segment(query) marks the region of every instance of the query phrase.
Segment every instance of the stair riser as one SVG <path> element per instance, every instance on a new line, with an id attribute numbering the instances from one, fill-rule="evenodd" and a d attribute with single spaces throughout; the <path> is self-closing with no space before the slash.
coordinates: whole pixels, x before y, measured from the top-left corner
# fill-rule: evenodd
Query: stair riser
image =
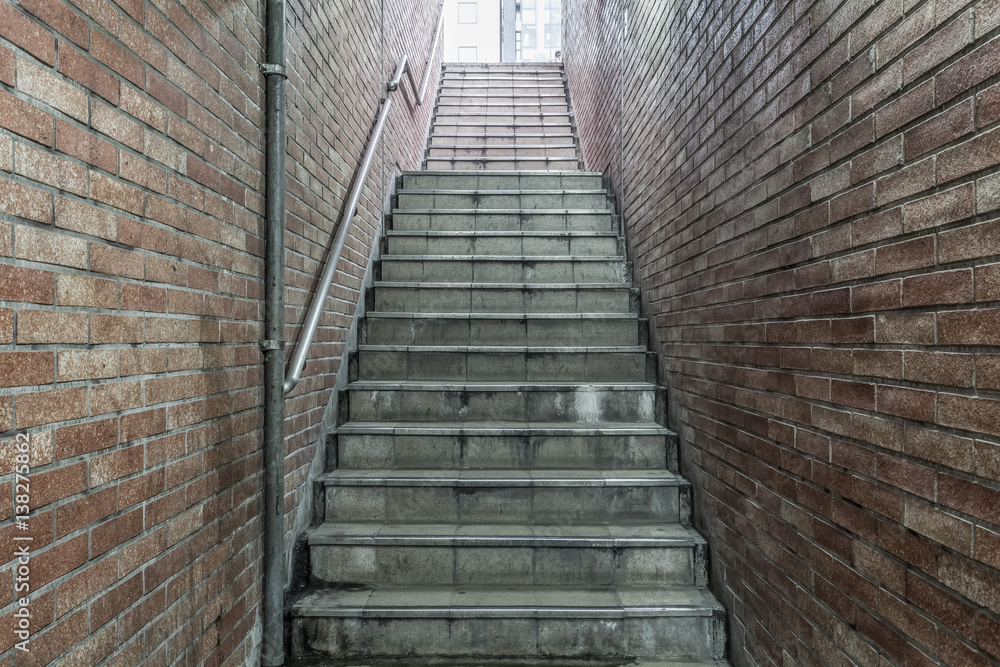
<path id="1" fill-rule="evenodd" d="M 381 345 L 522 345 L 531 346 L 554 345 L 640 345 L 639 324 L 635 319 L 589 319 L 583 320 L 565 319 L 454 319 L 370 318 L 365 322 L 361 336 L 362 344 Z"/>
<path id="2" fill-rule="evenodd" d="M 679 491 L 676 486 L 596 487 L 525 487 L 367 486 L 339 486 L 326 488 L 326 521 L 467 522 L 516 524 L 536 522 L 560 524 L 578 524 L 642 522 L 677 522 L 681 520 L 680 513 Z"/>
<path id="3" fill-rule="evenodd" d="M 500 102 L 489 103 L 481 100 L 477 101 L 466 100 L 460 103 L 452 104 L 439 103 L 436 113 L 441 117 L 457 116 L 461 117 L 486 115 L 491 117 L 498 114 L 521 117 L 528 116 L 546 118 L 554 114 L 565 115 L 569 113 L 567 105 L 536 100 L 532 102 L 526 102 L 514 103 L 513 100 Z"/>
<path id="4" fill-rule="evenodd" d="M 429 158 L 474 158 L 478 157 L 499 158 L 576 158 L 576 146 L 568 145 L 560 147 L 511 147 L 507 146 L 455 148 L 431 147 L 429 151 Z"/>
<path id="5" fill-rule="evenodd" d="M 401 236 L 389 235 L 387 244 L 389 255 L 454 255 L 523 256 L 541 255 L 548 256 L 614 256 L 620 254 L 618 239 L 613 237 L 530 236 L 526 237 L 452 236 L 447 237 L 425 236 Z"/>
<path id="6" fill-rule="evenodd" d="M 405 190 L 397 194 L 397 205 L 399 209 L 516 209 L 534 210 L 545 209 L 587 209 L 610 210 L 609 197 L 604 193 L 573 192 L 529 193 L 480 191 L 476 192 L 424 192 Z"/>
<path id="7" fill-rule="evenodd" d="M 310 545 L 313 576 L 320 581 L 344 585 L 360 584 L 426 586 L 509 586 L 520 585 L 555 586 L 694 585 L 695 579 L 695 546 L 659 547 L 568 547 L 483 545 L 471 546 L 443 544 L 439 546 L 407 545 L 345 545 Z"/>
<path id="8" fill-rule="evenodd" d="M 483 135 L 507 132 L 513 134 L 516 129 L 517 134 L 566 134 L 572 132 L 572 126 L 568 119 L 543 121 L 527 118 L 516 124 L 512 122 L 502 122 L 496 119 L 474 122 L 462 117 L 454 117 L 447 121 L 436 119 L 431 131 L 432 136 L 448 136 L 458 134 L 474 134 Z"/>
<path id="9" fill-rule="evenodd" d="M 658 435 L 428 435 L 406 434 L 339 434 L 337 438 L 338 461 L 344 468 L 427 469 L 518 469 L 547 470 L 570 469 L 668 469 L 676 472 L 676 444 L 674 436 Z"/>
<path id="10" fill-rule="evenodd" d="M 445 313 L 622 313 L 635 312 L 636 305 L 631 288 L 558 289 L 531 288 L 490 289 L 475 287 L 435 288 L 412 286 L 388 286 L 382 285 L 375 288 L 375 310 L 387 312 Z"/>
<path id="11" fill-rule="evenodd" d="M 651 657 L 680 660 L 711 660 L 713 620 L 711 616 L 675 616 L 610 618 L 408 618 L 374 616 L 362 618 L 295 618 L 293 628 L 293 651 L 300 656 L 312 651 L 341 659 L 396 658 L 402 654 L 417 657 L 488 658 L 501 657 L 531 659 L 561 657 L 587 659 L 596 658 Z"/>
<path id="12" fill-rule="evenodd" d="M 578 175 L 574 174 L 453 174 L 428 173 L 424 174 L 407 174 L 402 177 L 402 190 L 474 190 L 478 191 L 497 190 L 515 190 L 519 189 L 534 190 L 554 189 L 559 190 L 597 190 L 602 188 L 602 176 L 597 174 Z"/>
<path id="13" fill-rule="evenodd" d="M 495 105 L 511 107 L 523 105 L 557 105 L 567 107 L 564 89 L 554 86 L 550 88 L 539 88 L 532 90 L 522 90 L 509 87 L 505 89 L 493 87 L 487 89 L 463 88 L 446 88 L 441 90 L 437 100 L 438 108 L 475 106 L 480 105 L 491 107 Z"/>
<path id="14" fill-rule="evenodd" d="M 553 132 L 546 134 L 540 134 L 532 136 L 516 135 L 480 134 L 476 135 L 448 134 L 437 135 L 430 138 L 430 147 L 449 146 L 519 146 L 545 144 L 554 145 L 575 146 L 574 139 L 569 132 Z"/>
<path id="15" fill-rule="evenodd" d="M 474 352 L 445 352 L 371 351 L 363 350 L 358 355 L 358 377 L 365 380 L 400 380 L 534 382 L 556 381 L 569 382 L 630 382 L 655 381 L 655 368 L 651 358 L 645 353 L 609 352 L 553 353 L 514 352 L 498 353 Z"/>
<path id="16" fill-rule="evenodd" d="M 445 390 L 417 390 L 405 388 L 394 388 L 378 390 L 354 389 L 349 392 L 349 413 L 351 421 L 417 421 L 485 421 L 489 420 L 518 421 L 527 420 L 566 423 L 583 422 L 658 422 L 664 412 L 658 408 L 657 393 L 653 388 L 616 391 L 602 388 L 579 387 L 575 389 L 536 391 Z"/>
<path id="17" fill-rule="evenodd" d="M 556 158 L 453 158 L 431 158 L 426 160 L 425 165 L 427 169 L 434 169 L 464 171 L 485 171 L 506 170 L 510 171 L 523 170 L 542 170 L 546 169 L 557 170 L 577 169 L 581 165 L 576 159 Z"/>
<path id="18" fill-rule="evenodd" d="M 426 282 L 491 283 L 572 284 L 590 284 L 625 283 L 626 267 L 624 262 L 619 260 L 588 260 L 584 261 L 566 260 L 555 261 L 543 260 L 523 260 L 512 258 L 508 260 L 468 260 L 402 259 L 387 257 L 381 261 L 381 280 L 397 282 L 421 281 Z"/>
<path id="19" fill-rule="evenodd" d="M 493 213 L 480 211 L 475 213 L 423 212 L 410 212 L 398 210 L 392 214 L 392 229 L 403 231 L 435 231 L 500 232 L 522 231 L 533 232 L 556 231 L 617 231 L 617 222 L 611 212 L 584 213 L 547 213 L 543 211 L 518 213 Z"/>

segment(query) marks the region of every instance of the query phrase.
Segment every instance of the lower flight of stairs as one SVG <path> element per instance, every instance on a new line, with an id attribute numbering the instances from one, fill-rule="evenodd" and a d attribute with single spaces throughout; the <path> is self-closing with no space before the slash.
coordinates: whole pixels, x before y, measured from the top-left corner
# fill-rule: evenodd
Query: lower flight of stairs
<path id="1" fill-rule="evenodd" d="M 499 63 L 472 65 L 444 64 L 436 108 L 424 165 L 427 170 L 542 170 L 574 170 L 579 168 L 578 155 L 561 63 Z"/>
<path id="2" fill-rule="evenodd" d="M 579 172 L 451 172 L 406 173 L 402 181 L 370 307 L 362 328 L 336 438 L 337 468 L 323 476 L 324 522 L 308 533 L 311 587 L 293 606 L 293 653 L 361 664 L 447 661 L 464 666 L 502 658 L 526 663 L 588 659 L 607 665 L 629 663 L 714 665 L 725 656 L 723 610 L 707 589 L 706 544 L 690 526 L 690 486 L 677 472 L 675 435 L 661 424 L 666 411 L 624 255 L 609 197 L 599 174 Z"/>

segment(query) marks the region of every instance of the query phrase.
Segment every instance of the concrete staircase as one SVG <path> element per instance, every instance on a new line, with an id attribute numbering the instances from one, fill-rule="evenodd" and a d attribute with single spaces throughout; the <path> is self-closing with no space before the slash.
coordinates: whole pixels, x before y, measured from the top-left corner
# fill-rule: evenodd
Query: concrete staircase
<path id="1" fill-rule="evenodd" d="M 292 651 L 319 664 L 588 664 L 711 665 L 724 663 L 725 629 L 722 609 L 707 590 L 706 545 L 690 525 L 690 486 L 677 472 L 676 436 L 661 424 L 667 412 L 624 253 L 611 201 L 600 174 L 571 171 L 458 171 L 482 166 L 520 168 L 539 158 L 504 155 L 496 144 L 517 145 L 526 136 L 558 127 L 568 157 L 545 156 L 545 165 L 576 163 L 560 71 L 557 67 L 446 67 L 442 94 L 427 163 L 456 170 L 404 173 L 344 399 L 335 444 L 337 465 L 322 478 L 324 519 L 308 536 L 312 586 L 292 607 Z M 525 116 L 492 106 L 491 94 L 474 104 L 460 95 L 479 90 L 482 77 L 492 87 L 502 78 L 508 99 L 513 87 L 563 91 L 542 99 L 563 111 L 556 125 L 538 122 L 537 98 Z M 460 153 L 462 144 L 485 153 L 477 158 Z"/>
<path id="2" fill-rule="evenodd" d="M 425 169 L 533 170 L 548 169 L 574 170 L 580 168 L 561 63 L 537 63 L 517 64 L 503 63 L 472 65 L 444 65 L 435 115 L 424 165 Z"/>

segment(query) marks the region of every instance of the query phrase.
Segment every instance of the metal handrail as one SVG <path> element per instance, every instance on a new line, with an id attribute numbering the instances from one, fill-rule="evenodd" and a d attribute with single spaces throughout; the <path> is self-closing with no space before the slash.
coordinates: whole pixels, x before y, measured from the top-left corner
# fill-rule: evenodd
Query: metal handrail
<path id="1" fill-rule="evenodd" d="M 300 380 L 313 339 L 317 330 L 324 303 L 328 295 L 364 186 L 392 104 L 388 94 L 398 89 L 403 73 L 407 74 L 412 88 L 417 89 L 408 64 L 408 58 L 404 55 L 397 66 L 394 76 L 386 85 L 386 93 L 382 99 L 380 113 L 363 158 L 359 173 L 347 203 L 334 246 L 309 309 L 300 339 L 292 356 L 283 384 L 283 393 L 287 394 L 293 390 Z M 431 53 L 428 58 L 424 80 L 417 102 L 422 104 L 432 61 L 436 51 L 443 18 L 443 14 L 439 20 Z"/>

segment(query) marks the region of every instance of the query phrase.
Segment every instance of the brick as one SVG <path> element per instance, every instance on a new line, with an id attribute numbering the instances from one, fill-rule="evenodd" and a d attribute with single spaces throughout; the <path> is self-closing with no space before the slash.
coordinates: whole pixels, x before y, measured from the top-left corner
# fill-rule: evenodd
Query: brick
<path id="1" fill-rule="evenodd" d="M 878 206 L 883 206 L 887 204 L 932 188 L 935 184 L 935 158 L 930 158 L 908 166 L 890 175 L 881 178 L 876 181 L 876 197 Z"/>
<path id="2" fill-rule="evenodd" d="M 137 184 L 152 191 L 161 193 L 165 192 L 166 186 L 165 173 L 146 160 L 129 153 L 124 152 L 120 154 L 119 165 L 119 175 L 124 179 Z"/>
<path id="3" fill-rule="evenodd" d="M 903 303 L 904 307 L 965 303 L 973 301 L 973 270 L 956 270 L 939 272 L 910 277 L 903 280 Z"/>
<path id="4" fill-rule="evenodd" d="M 98 32 L 94 32 L 91 47 L 91 53 L 94 58 L 135 85 L 142 85 L 144 81 L 145 66 L 139 58 L 129 53 L 125 48 Z"/>
<path id="5" fill-rule="evenodd" d="M 13 159 L 13 155 L 14 145 L 12 137 L 5 135 L 0 135 L 0 171 L 9 173 L 13 171 L 14 166 Z"/>
<path id="6" fill-rule="evenodd" d="M 87 486 L 86 463 L 79 463 L 32 474 L 32 500 L 31 504 L 32 510 L 36 511 L 52 503 L 86 491 Z"/>
<path id="7" fill-rule="evenodd" d="M 91 530 L 91 548 L 92 556 L 102 554 L 122 544 L 139 536 L 143 531 L 142 509 L 136 509 L 94 526 Z M 111 585 L 105 585 L 101 589 L 107 589 Z"/>
<path id="8" fill-rule="evenodd" d="M 163 433 L 166 429 L 166 411 L 162 408 L 124 415 L 121 417 L 120 439 L 122 443 Z M 147 405 L 151 403 L 147 399 Z"/>
<path id="9" fill-rule="evenodd" d="M 59 41 L 59 73 L 66 76 L 92 91 L 112 104 L 117 105 L 119 101 L 119 82 L 116 77 L 103 69 L 88 57 L 65 42 Z M 103 38 L 99 32 L 94 32 L 94 45 Z"/>
<path id="10" fill-rule="evenodd" d="M 942 112 L 935 115 L 904 133 L 905 156 L 906 160 L 912 160 L 952 142 L 964 136 L 973 131 L 974 119 L 973 100 L 968 99 Z"/>
<path id="11" fill-rule="evenodd" d="M 57 459 L 61 459 L 73 457 L 114 446 L 117 442 L 118 436 L 118 421 L 115 417 L 98 421 L 92 421 L 73 426 L 63 427 L 57 430 L 56 435 L 55 455 Z"/>
<path id="12" fill-rule="evenodd" d="M 995 220 L 965 227 L 939 234 L 938 260 L 943 263 L 948 263 L 998 254 L 997 250 L 1000 246 L 1000 220 Z"/>
<path id="13" fill-rule="evenodd" d="M 135 478 L 122 481 L 119 485 L 119 509 L 123 509 L 157 496 L 163 491 L 163 471 L 160 469 Z M 123 570 L 128 571 L 123 560 Z"/>
<path id="14" fill-rule="evenodd" d="M 126 349 L 121 351 L 120 362 L 122 376 L 145 374 L 158 374 L 167 372 L 167 350 L 162 348 L 143 348 L 139 349 Z"/>
<path id="15" fill-rule="evenodd" d="M 55 148 L 62 153 L 76 158 L 107 172 L 113 173 L 117 172 L 117 149 L 110 143 L 89 132 L 78 128 L 60 119 L 56 119 Z"/>
<path id="16" fill-rule="evenodd" d="M 126 310 L 154 312 L 166 312 L 167 300 L 166 290 L 145 285 L 128 283 L 121 286 L 121 309 Z"/>
<path id="17" fill-rule="evenodd" d="M 934 392 L 916 390 L 899 387 L 883 386 L 878 386 L 877 395 L 877 408 L 880 412 L 918 421 L 933 422 L 935 418 L 936 406 L 936 396 Z"/>
<path id="18" fill-rule="evenodd" d="M 53 65 L 55 61 L 55 41 L 52 35 L 41 25 L 31 20 L 12 5 L 4 3 L 0 8 L 0 36 L 23 49 L 45 64 Z"/>
<path id="19" fill-rule="evenodd" d="M 17 395 L 15 402 L 16 426 L 20 429 L 74 419 L 86 416 L 87 412 L 87 388 L 74 388 L 72 389 L 58 389 Z"/>
<path id="20" fill-rule="evenodd" d="M 15 161 L 16 173 L 36 181 L 86 197 L 88 192 L 87 172 L 86 168 L 73 162 L 62 158 L 52 153 L 41 150 L 26 144 L 17 144 L 15 151 Z"/>
<path id="21" fill-rule="evenodd" d="M 0 308 L 0 344 L 10 344 L 14 342 L 14 312 L 12 309 Z"/>
<path id="22" fill-rule="evenodd" d="M 995 333 L 1000 322 L 1000 311 L 994 310 L 963 310 L 938 313 L 938 343 L 944 345 L 991 345 L 995 340 Z"/>
<path id="23" fill-rule="evenodd" d="M 992 76 L 1000 71 L 1000 43 L 992 39 L 940 72 L 936 75 L 937 95 L 940 102 L 945 102 Z M 944 51 L 941 55 L 950 55 L 963 48 L 972 41 L 971 31 L 965 26 L 966 21 L 955 21 L 960 27 L 951 29 L 955 40 L 952 44 L 942 45 Z M 971 12 L 965 16 L 971 19 Z"/>
<path id="24" fill-rule="evenodd" d="M 24 59 L 18 59 L 17 64 L 18 90 L 27 95 L 62 112 L 79 121 L 85 123 L 89 120 L 89 107 L 86 93 L 56 76 L 36 66 Z"/>
<path id="25" fill-rule="evenodd" d="M 105 559 L 90 566 L 66 581 L 59 584 L 56 595 L 56 615 L 61 616 L 77 607 L 107 587 L 113 585 L 117 578 L 117 563 L 111 559 Z"/>
<path id="26" fill-rule="evenodd" d="M 18 3 L 21 8 L 36 16 L 44 23 L 83 48 L 88 48 L 90 40 L 90 29 L 87 20 L 73 9 L 70 5 L 54 0 L 27 0 Z"/>
<path id="27" fill-rule="evenodd" d="M 128 147 L 139 151 L 143 150 L 144 134 L 142 126 L 124 114 L 105 104 L 95 101 L 92 107 L 92 127 L 101 133 Z M 128 96 L 129 87 L 122 87 L 121 95 L 123 107 Z"/>
<path id="28" fill-rule="evenodd" d="M 186 99 L 184 93 L 174 86 L 161 76 L 151 72 L 148 77 L 147 81 L 146 90 L 151 96 L 179 116 L 186 117 Z"/>
<path id="29" fill-rule="evenodd" d="M 89 249 L 90 253 L 91 271 L 95 273 L 101 273 L 135 279 L 142 279 L 144 274 L 143 257 L 139 252 L 124 250 L 96 242 L 90 244 Z"/>
<path id="30" fill-rule="evenodd" d="M 1000 146 L 1000 128 L 980 134 L 958 145 L 941 152 L 937 156 L 937 179 L 939 183 L 944 183 L 990 167 L 1000 163 L 1000 159 L 995 152 Z"/>
<path id="31" fill-rule="evenodd" d="M 49 384 L 54 381 L 54 356 L 52 352 L 0 352 L 0 387 L 21 387 L 25 386 Z"/>
<path id="32" fill-rule="evenodd" d="M 114 281 L 95 278 L 79 275 L 59 274 L 56 279 L 56 303 L 61 306 L 80 306 L 116 309 L 118 304 L 118 285 Z"/>
<path id="33" fill-rule="evenodd" d="M 81 239 L 64 234 L 51 232 L 45 230 L 17 224 L 15 228 L 15 256 L 19 259 L 40 263 L 57 265 L 80 269 L 86 269 L 88 264 L 87 255 L 87 243 Z"/>
<path id="34" fill-rule="evenodd" d="M 7 180 L 0 180 L 0 213 L 44 223 L 50 223 L 52 219 L 52 197 L 48 192 Z"/>
<path id="35" fill-rule="evenodd" d="M 140 189 L 100 172 L 91 171 L 90 175 L 91 183 L 90 197 L 100 203 L 138 215 L 141 215 L 143 208 L 143 195 Z"/>
<path id="36" fill-rule="evenodd" d="M 137 381 L 120 381 L 118 382 L 91 386 L 90 410 L 92 415 L 100 415 L 138 408 L 143 406 L 141 382 Z"/>
<path id="37" fill-rule="evenodd" d="M 59 350 L 58 355 L 58 368 L 59 380 L 63 382 L 112 378 L 118 376 L 118 352 L 114 350 Z"/>
<path id="38" fill-rule="evenodd" d="M 933 69 L 964 48 L 972 42 L 972 12 L 967 12 L 960 17 L 935 33 L 905 56 L 903 60 L 904 79 L 908 84 L 925 73 Z M 947 99 L 937 92 L 938 103 L 943 103 Z"/>
<path id="39" fill-rule="evenodd" d="M 56 196 L 55 205 L 55 226 L 61 228 L 113 241 L 117 240 L 118 234 L 118 226 L 117 217 L 109 211 L 60 196 Z"/>
<path id="40" fill-rule="evenodd" d="M 976 354 L 976 374 L 977 386 L 981 389 L 996 389 L 1000 388 L 1000 355 L 990 354 Z"/>
<path id="41" fill-rule="evenodd" d="M 939 406 L 937 420 L 939 424 L 973 432 L 994 435 L 1000 434 L 1000 426 L 995 419 L 996 411 L 1000 406 L 1000 401 L 991 399 L 962 396 L 942 393 L 938 398 Z"/>
<path id="42" fill-rule="evenodd" d="M 65 536 L 110 515 L 115 511 L 117 488 L 110 488 L 100 491 L 91 491 L 79 498 L 58 506 L 55 511 L 56 517 L 56 534 L 57 538 Z"/>
<path id="43" fill-rule="evenodd" d="M 18 343 L 22 345 L 33 344 L 53 344 L 57 343 L 74 344 L 83 344 L 87 342 L 88 332 L 88 319 L 87 314 L 57 311 L 33 310 L 21 310 L 18 314 L 16 335 Z"/>
<path id="44" fill-rule="evenodd" d="M 135 118 L 150 126 L 155 130 L 162 133 L 166 131 L 166 111 L 146 94 L 129 86 L 123 86 L 121 109 Z M 143 147 L 142 142 L 138 146 L 131 145 L 134 149 L 141 151 Z M 144 141 L 144 136 L 138 136 L 138 142 Z"/>
<path id="45" fill-rule="evenodd" d="M 54 120 L 50 114 L 0 89 L 0 126 L 5 128 L 19 135 L 46 146 L 52 146 L 54 133 Z"/>
<path id="46" fill-rule="evenodd" d="M 107 454 L 91 459 L 90 466 L 90 486 L 94 488 L 129 475 L 143 471 L 144 450 L 141 445 L 111 452 Z"/>
<path id="47" fill-rule="evenodd" d="M 140 343 L 144 342 L 143 321 L 141 317 L 105 314 L 93 314 L 91 318 L 90 344 L 119 344 Z"/>
<path id="48" fill-rule="evenodd" d="M 931 266 L 935 263 L 935 239 L 932 234 L 890 245 L 885 245 L 876 249 L 875 264 L 875 271 L 877 275 L 901 272 Z"/>
<path id="49" fill-rule="evenodd" d="M 903 228 L 905 232 L 917 231 L 943 225 L 970 217 L 975 214 L 975 204 L 974 189 L 972 184 L 967 184 L 907 203 L 902 207 L 903 217 Z"/>

